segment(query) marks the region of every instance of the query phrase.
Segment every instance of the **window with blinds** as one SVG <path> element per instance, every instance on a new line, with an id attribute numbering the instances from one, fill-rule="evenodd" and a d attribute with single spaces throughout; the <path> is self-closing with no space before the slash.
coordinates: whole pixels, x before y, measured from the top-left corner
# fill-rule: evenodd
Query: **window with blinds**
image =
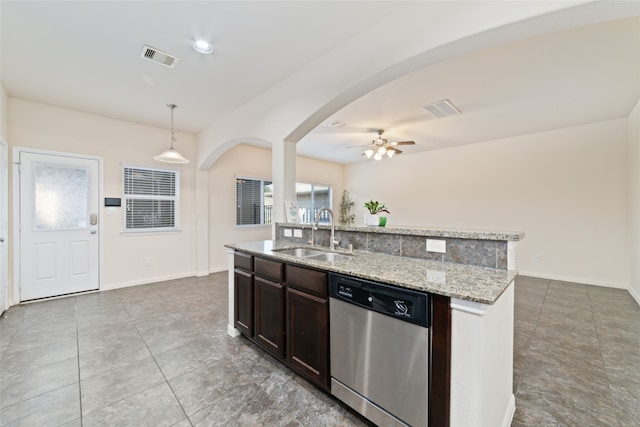
<path id="1" fill-rule="evenodd" d="M 124 215 L 125 231 L 151 231 L 176 230 L 179 226 L 179 171 L 123 166 L 123 196 L 125 203 L 125 211 Z"/>
<path id="2" fill-rule="evenodd" d="M 236 178 L 236 186 L 237 226 L 266 225 L 272 224 L 273 190 L 273 182 L 256 179 Z M 303 223 L 312 223 L 315 219 L 317 213 L 323 207 L 332 207 L 332 186 L 316 184 L 296 183 L 296 196 L 299 206 L 299 220 Z M 319 223 L 326 224 L 330 222 L 328 212 L 324 212 L 319 219 Z"/>
<path id="3" fill-rule="evenodd" d="M 236 178 L 236 207 L 237 205 L 236 224 L 239 226 L 262 225 L 267 225 L 272 223 L 272 207 L 273 203 L 272 190 L 272 184 L 270 181 L 242 178 Z"/>

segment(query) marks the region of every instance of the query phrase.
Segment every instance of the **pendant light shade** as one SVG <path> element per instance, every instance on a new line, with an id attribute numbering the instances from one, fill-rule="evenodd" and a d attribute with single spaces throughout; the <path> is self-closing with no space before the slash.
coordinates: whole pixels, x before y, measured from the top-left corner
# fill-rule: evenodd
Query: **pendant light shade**
<path id="1" fill-rule="evenodd" d="M 173 116 L 173 110 L 178 107 L 174 104 L 167 104 L 171 111 L 171 139 L 170 148 L 166 150 L 157 156 L 154 157 L 154 160 L 166 163 L 179 164 L 186 164 L 190 162 L 185 158 L 175 149 L 173 145 L 176 140 L 174 133 Z"/>

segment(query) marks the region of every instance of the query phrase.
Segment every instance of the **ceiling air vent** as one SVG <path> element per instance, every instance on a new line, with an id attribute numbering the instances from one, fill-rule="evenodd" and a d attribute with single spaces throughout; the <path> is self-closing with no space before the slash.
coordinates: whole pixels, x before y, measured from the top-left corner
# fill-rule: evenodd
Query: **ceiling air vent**
<path id="1" fill-rule="evenodd" d="M 448 116 L 457 115 L 461 113 L 461 111 L 447 99 L 445 99 L 423 106 L 423 108 L 436 118 L 443 118 Z"/>
<path id="2" fill-rule="evenodd" d="M 145 45 L 143 48 L 141 55 L 141 58 L 151 61 L 170 68 L 174 68 L 179 60 L 178 58 L 165 52 L 159 50 L 149 46 Z"/>

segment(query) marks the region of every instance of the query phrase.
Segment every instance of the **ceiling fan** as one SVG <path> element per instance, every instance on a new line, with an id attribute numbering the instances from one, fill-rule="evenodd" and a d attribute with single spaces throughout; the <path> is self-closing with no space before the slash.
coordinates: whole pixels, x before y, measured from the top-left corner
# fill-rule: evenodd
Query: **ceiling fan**
<path id="1" fill-rule="evenodd" d="M 381 160 L 385 154 L 390 158 L 397 154 L 401 154 L 402 150 L 398 150 L 397 146 L 410 145 L 414 145 L 415 141 L 406 141 L 390 142 L 386 139 L 381 137 L 385 130 L 377 130 L 378 137 L 373 139 L 371 143 L 367 145 L 368 148 L 361 154 L 369 158 L 373 157 L 376 160 Z"/>

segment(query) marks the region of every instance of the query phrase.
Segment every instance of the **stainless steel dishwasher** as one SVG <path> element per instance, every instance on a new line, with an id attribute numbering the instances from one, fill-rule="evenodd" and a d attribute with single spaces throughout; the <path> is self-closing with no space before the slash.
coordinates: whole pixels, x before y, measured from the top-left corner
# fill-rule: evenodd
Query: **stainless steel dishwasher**
<path id="1" fill-rule="evenodd" d="M 423 427 L 428 425 L 428 414 L 430 306 L 428 294 L 332 273 L 330 277 L 330 331 L 331 393 L 370 420 L 380 426 L 404 426 Z"/>

